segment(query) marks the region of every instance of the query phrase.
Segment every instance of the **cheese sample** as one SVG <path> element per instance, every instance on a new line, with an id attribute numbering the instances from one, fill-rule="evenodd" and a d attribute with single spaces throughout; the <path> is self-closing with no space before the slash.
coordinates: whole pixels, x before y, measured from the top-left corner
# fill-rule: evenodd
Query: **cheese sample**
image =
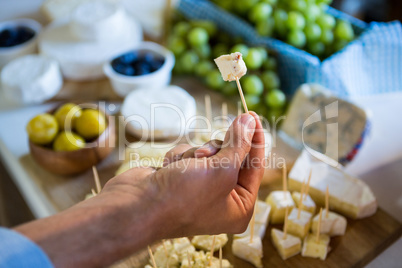
<path id="1" fill-rule="evenodd" d="M 303 257 L 307 257 L 320 258 L 321 260 L 325 260 L 327 255 L 329 251 L 329 244 L 330 240 L 329 236 L 325 235 L 320 235 L 318 242 L 317 243 L 316 237 L 317 236 L 313 234 L 309 234 L 309 235 L 305 237 L 301 254 Z"/>
<path id="2" fill-rule="evenodd" d="M 196 115 L 196 103 L 193 97 L 183 89 L 177 86 L 169 86 L 162 89 L 141 88 L 131 92 L 125 99 L 121 109 L 121 113 L 127 122 L 127 128 L 133 135 L 147 139 L 153 138 L 158 139 L 163 139 L 171 137 L 177 137 L 189 133 L 191 127 L 187 123 L 190 119 Z"/>
<path id="3" fill-rule="evenodd" d="M 337 236 L 344 235 L 346 230 L 347 225 L 347 221 L 346 218 L 334 212 L 329 211 L 328 213 L 328 217 L 324 216 L 326 215 L 326 210 L 323 210 L 322 215 L 320 229 L 320 233 L 322 234 L 326 234 L 330 236 Z M 318 225 L 319 215 L 316 215 L 312 221 L 311 229 L 313 233 L 317 233 Z"/>
<path id="4" fill-rule="evenodd" d="M 220 234 L 218 235 L 202 235 L 194 236 L 191 242 L 196 248 L 204 250 L 209 251 L 211 250 L 214 238 L 215 236 L 214 251 L 218 251 L 220 247 L 224 247 L 226 244 L 228 240 L 228 238 L 227 234 Z"/>
<path id="5" fill-rule="evenodd" d="M 258 268 L 262 268 L 263 267 L 261 259 L 262 259 L 263 255 L 262 242 L 260 237 L 256 236 L 253 237 L 253 240 L 251 244 L 249 235 L 248 237 L 238 238 L 239 239 L 234 239 L 232 245 L 232 253 L 236 256 L 251 263 Z"/>
<path id="6" fill-rule="evenodd" d="M 299 190 L 303 181 L 308 175 L 311 168 L 312 172 L 309 193 L 313 200 L 319 205 L 324 206 L 325 202 L 325 194 L 327 185 L 331 189 L 329 199 L 329 204 L 333 210 L 354 219 L 364 218 L 373 215 L 377 209 L 377 204 L 376 199 L 370 188 L 361 180 L 348 174 L 342 169 L 328 164 L 332 161 L 327 161 L 324 155 L 320 155 L 321 160 L 316 157 L 311 155 L 308 151 L 304 150 L 298 158 L 289 174 L 289 188 L 293 190 Z"/>
<path id="7" fill-rule="evenodd" d="M 214 60 L 220 71 L 223 79 L 225 81 L 235 81 L 237 77 L 239 79 L 246 74 L 247 70 L 245 63 L 242 58 L 242 54 L 238 52 L 237 52 L 226 55 L 223 55 L 219 57 Z"/>
<path id="8" fill-rule="evenodd" d="M 186 237 L 181 238 L 173 239 L 173 250 L 177 255 L 180 262 L 188 258 L 188 254 L 191 254 L 195 252 L 196 251 L 195 247 L 191 244 L 191 241 Z"/>
<path id="9" fill-rule="evenodd" d="M 287 231 L 288 233 L 298 237 L 303 238 L 308 234 L 310 227 L 310 226 L 312 215 L 310 212 L 305 211 L 301 210 L 300 213 L 300 217 L 298 220 L 297 216 L 299 209 L 295 208 L 294 208 L 288 216 L 288 224 Z"/>
<path id="10" fill-rule="evenodd" d="M 309 212 L 314 215 L 316 210 L 316 205 L 315 203 L 309 195 L 307 194 L 308 195 L 303 195 L 302 205 L 301 209 L 305 211 Z M 292 197 L 295 203 L 295 207 L 299 207 L 300 199 L 300 194 L 302 193 L 296 191 L 292 193 Z"/>
<path id="11" fill-rule="evenodd" d="M 263 224 L 255 222 L 254 227 L 254 236 L 257 236 L 261 238 L 262 240 L 265 236 L 265 234 L 267 226 Z M 234 239 L 246 237 L 250 237 L 251 233 L 251 225 L 249 224 L 245 232 L 239 234 L 235 234 L 233 235 Z"/>
<path id="12" fill-rule="evenodd" d="M 63 82 L 58 63 L 54 60 L 40 55 L 26 55 L 9 62 L 1 71 L 0 77 L 1 81 L 1 87 L 7 99 L 19 104 L 38 104 L 50 99 L 58 93 L 62 86 Z"/>
<path id="13" fill-rule="evenodd" d="M 158 246 L 154 253 L 153 253 L 156 265 L 159 267 L 168 267 L 166 266 L 173 267 L 177 267 L 179 264 L 179 257 L 175 251 L 172 243 L 168 240 L 169 241 L 164 241 L 164 245 L 162 245 Z"/>
<path id="14" fill-rule="evenodd" d="M 286 239 L 284 239 L 284 233 L 276 228 L 272 228 L 271 231 L 271 237 L 273 245 L 274 245 L 282 259 L 285 260 L 300 253 L 301 249 L 301 239 L 298 237 L 288 234 L 287 235 Z"/>
<path id="15" fill-rule="evenodd" d="M 285 214 L 286 210 L 286 207 L 288 207 L 288 213 L 290 213 L 292 209 L 293 209 L 295 205 L 290 193 L 291 192 L 277 191 L 272 191 L 268 196 L 266 200 L 266 204 L 267 203 L 271 206 L 270 219 L 270 223 L 275 224 L 280 224 L 284 223 Z"/>
<path id="16" fill-rule="evenodd" d="M 268 224 L 269 216 L 271 210 L 271 206 L 264 202 L 265 201 L 257 200 L 255 207 L 254 216 L 254 236 L 258 236 L 262 239 L 264 238 L 266 229 Z M 248 236 L 248 238 L 251 234 L 251 220 L 245 232 L 238 234 L 234 234 L 234 238 L 239 238 Z"/>

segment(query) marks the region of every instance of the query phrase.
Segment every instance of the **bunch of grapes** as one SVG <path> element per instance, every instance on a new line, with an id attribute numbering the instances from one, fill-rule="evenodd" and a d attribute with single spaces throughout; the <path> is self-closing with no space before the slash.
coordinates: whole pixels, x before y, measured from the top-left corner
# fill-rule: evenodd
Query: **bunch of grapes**
<path id="1" fill-rule="evenodd" d="M 273 37 L 284 41 L 291 45 L 309 52 L 323 59 L 341 49 L 354 39 L 355 35 L 351 24 L 347 21 L 336 19 L 331 15 L 325 12 L 332 0 L 228 0 L 212 0 L 218 5 L 230 12 L 235 13 L 250 22 L 255 26 L 257 32 L 262 36 Z"/>
<path id="2" fill-rule="evenodd" d="M 269 118 L 278 116 L 283 114 L 286 103 L 286 98 L 284 93 L 280 89 L 280 81 L 277 71 L 277 63 L 276 58 L 263 47 L 249 47 L 243 43 L 243 41 L 237 38 L 233 38 L 226 34 L 218 31 L 216 27 L 212 22 L 206 21 L 186 21 L 182 19 L 174 24 L 168 42 L 168 48 L 176 55 L 176 63 L 174 69 L 174 74 L 186 74 L 195 75 L 202 79 L 210 89 L 219 91 L 223 94 L 234 99 L 238 98 L 238 93 L 236 82 L 224 82 L 219 71 L 213 61 L 213 59 L 225 54 L 236 52 L 242 53 L 245 62 L 248 69 L 247 75 L 243 77 L 241 81 L 247 104 L 249 109 L 257 112 Z"/>

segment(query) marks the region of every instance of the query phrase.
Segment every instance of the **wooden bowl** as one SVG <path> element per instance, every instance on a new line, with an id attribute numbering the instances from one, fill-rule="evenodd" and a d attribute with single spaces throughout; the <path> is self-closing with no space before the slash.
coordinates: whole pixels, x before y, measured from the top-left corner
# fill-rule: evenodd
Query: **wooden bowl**
<path id="1" fill-rule="evenodd" d="M 109 122 L 107 114 L 104 113 L 107 122 L 107 126 L 103 133 L 95 140 L 87 144 L 84 148 L 74 151 L 57 152 L 49 148 L 35 144 L 29 140 L 29 144 L 30 152 L 34 160 L 44 169 L 54 174 L 61 175 L 73 175 L 81 173 L 87 170 L 98 163 L 109 155 L 113 150 L 115 148 L 116 140 L 115 126 L 113 122 Z M 52 111 L 48 112 L 52 114 Z"/>

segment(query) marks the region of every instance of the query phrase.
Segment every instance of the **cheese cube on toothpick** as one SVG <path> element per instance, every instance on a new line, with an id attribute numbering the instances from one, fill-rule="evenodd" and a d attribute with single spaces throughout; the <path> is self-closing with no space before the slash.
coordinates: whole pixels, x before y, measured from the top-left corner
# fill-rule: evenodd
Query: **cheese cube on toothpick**
<path id="1" fill-rule="evenodd" d="M 222 234 L 218 235 L 202 235 L 194 236 L 191 242 L 196 248 L 204 250 L 210 250 L 213 244 L 213 252 L 217 251 L 220 247 L 224 247 L 228 240 L 228 238 L 227 234 Z"/>
<path id="2" fill-rule="evenodd" d="M 285 260 L 291 257 L 300 253 L 301 247 L 301 239 L 298 237 L 288 234 L 284 238 L 284 232 L 275 228 L 271 228 L 271 237 L 273 245 L 274 245 L 282 259 Z"/>
<path id="3" fill-rule="evenodd" d="M 310 224 L 312 216 L 312 214 L 306 211 L 304 211 L 296 208 L 291 211 L 291 212 L 288 217 L 288 229 L 287 229 L 289 233 L 298 237 L 303 238 L 308 234 L 310 228 Z"/>
<path id="4" fill-rule="evenodd" d="M 263 256 L 262 242 L 260 237 L 256 236 L 254 236 L 252 240 L 250 237 L 245 237 L 233 240 L 232 247 L 232 253 L 236 256 L 251 263 L 258 268 L 262 268 L 262 262 L 261 260 Z"/>
<path id="5" fill-rule="evenodd" d="M 309 212 L 314 215 L 316 210 L 316 204 L 308 194 L 304 194 L 303 196 L 301 208 L 303 210 Z M 295 203 L 296 207 L 299 207 L 301 193 L 299 192 L 293 192 L 292 195 L 292 197 Z"/>
<path id="6" fill-rule="evenodd" d="M 254 236 L 258 236 L 262 239 L 264 238 L 266 229 L 267 228 L 271 206 L 264 202 L 265 201 L 258 200 L 256 203 L 255 207 L 254 218 Z M 244 232 L 240 234 L 235 234 L 234 236 L 235 240 L 237 238 L 246 237 L 246 236 L 250 237 L 251 233 L 251 222 L 252 224 L 251 220 L 250 222 L 245 232 Z"/>
<path id="7" fill-rule="evenodd" d="M 221 74 L 224 81 L 236 81 L 236 79 L 239 79 L 246 74 L 247 70 L 245 63 L 242 58 L 242 54 L 240 52 L 236 52 L 228 55 L 223 55 L 219 57 L 214 60 Z"/>
<path id="8" fill-rule="evenodd" d="M 289 211 L 293 209 L 295 205 L 290 193 L 291 192 L 285 191 L 287 192 L 281 191 L 274 191 L 269 194 L 265 202 L 272 206 L 271 207 L 270 219 L 270 223 L 275 224 L 280 224 L 284 223 L 285 216 L 285 212 L 286 208 L 289 208 Z"/>

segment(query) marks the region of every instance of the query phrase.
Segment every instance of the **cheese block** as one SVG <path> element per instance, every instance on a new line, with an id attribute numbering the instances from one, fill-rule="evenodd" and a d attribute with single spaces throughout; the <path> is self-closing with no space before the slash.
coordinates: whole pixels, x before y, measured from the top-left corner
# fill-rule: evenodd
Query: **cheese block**
<path id="1" fill-rule="evenodd" d="M 1 85 L 6 98 L 11 101 L 18 104 L 38 104 L 50 99 L 58 93 L 62 86 L 63 82 L 58 63 L 54 60 L 40 55 L 26 55 L 9 62 L 1 71 L 0 77 Z"/>
<path id="2" fill-rule="evenodd" d="M 346 230 L 347 225 L 347 221 L 346 218 L 334 212 L 329 211 L 327 217 L 326 214 L 326 210 L 323 210 L 320 228 L 320 233 L 322 234 L 326 234 L 330 236 L 335 236 L 344 235 Z M 316 215 L 312 221 L 311 228 L 312 232 L 316 234 L 318 227 L 319 215 Z"/>
<path id="3" fill-rule="evenodd" d="M 193 97 L 183 89 L 177 86 L 170 86 L 160 89 L 141 88 L 131 92 L 124 101 L 121 110 L 121 114 L 125 117 L 127 130 L 134 135 L 143 139 L 161 139 L 182 137 L 190 132 L 190 127 L 188 123 L 196 114 L 196 103 Z"/>
<path id="4" fill-rule="evenodd" d="M 254 236 L 258 236 L 262 239 L 264 238 L 266 230 L 268 223 L 271 206 L 260 200 L 257 200 L 255 207 L 254 216 Z M 239 238 L 249 236 L 251 235 L 251 224 L 251 220 L 245 232 L 238 234 L 234 234 L 234 238 Z"/>
<path id="5" fill-rule="evenodd" d="M 158 267 L 177 267 L 179 264 L 179 257 L 175 251 L 172 242 L 168 240 L 163 242 L 164 244 L 157 247 L 157 248 L 153 254 L 154 256 L 155 262 Z"/>
<path id="6" fill-rule="evenodd" d="M 272 191 L 268 196 L 266 200 L 266 204 L 267 203 L 271 206 L 270 219 L 270 223 L 275 224 L 280 224 L 284 223 L 285 214 L 286 210 L 286 207 L 288 207 L 288 213 L 290 213 L 292 209 L 293 209 L 295 205 L 291 196 L 290 192 L 278 191 Z"/>
<path id="7" fill-rule="evenodd" d="M 288 225 L 287 229 L 288 233 L 298 237 L 303 238 L 308 234 L 310 227 L 312 217 L 312 213 L 302 210 L 300 212 L 300 218 L 296 218 L 299 210 L 300 209 L 294 208 L 288 216 Z"/>
<path id="8" fill-rule="evenodd" d="M 196 251 L 195 247 L 191 244 L 191 241 L 186 237 L 181 238 L 173 239 L 173 250 L 177 255 L 180 262 L 188 258 L 188 254 L 191 254 L 195 252 Z"/>
<path id="9" fill-rule="evenodd" d="M 325 235 L 320 235 L 318 242 L 316 239 L 316 235 L 312 234 L 310 234 L 305 237 L 303 244 L 303 247 L 301 253 L 302 256 L 305 257 L 320 258 L 321 260 L 325 260 L 329 251 L 329 244 L 330 240 L 329 236 Z"/>
<path id="10" fill-rule="evenodd" d="M 214 251 L 218 251 L 220 247 L 224 247 L 226 244 L 228 240 L 228 238 L 227 234 L 220 234 L 218 235 L 202 235 L 194 236 L 191 242 L 197 249 L 201 249 L 206 251 L 210 251 L 211 250 L 214 238 L 215 236 Z"/>
<path id="11" fill-rule="evenodd" d="M 251 263 L 256 267 L 258 268 L 262 268 L 263 267 L 261 259 L 262 259 L 263 255 L 263 251 L 261 238 L 257 236 L 254 236 L 251 244 L 249 235 L 248 237 L 238 238 L 239 239 L 234 239 L 232 245 L 232 251 L 233 255 Z"/>
<path id="12" fill-rule="evenodd" d="M 309 212 L 313 215 L 315 214 L 316 208 L 315 202 L 314 202 L 310 196 L 310 195 L 306 194 L 308 195 L 303 195 L 302 205 L 301 209 L 305 211 Z M 292 193 L 292 197 L 295 203 L 295 207 L 299 207 L 300 199 L 300 194 L 302 193 L 296 191 Z"/>
<path id="13" fill-rule="evenodd" d="M 274 246 L 277 250 L 282 259 L 285 260 L 300 253 L 301 249 L 301 239 L 288 233 L 286 239 L 284 239 L 284 234 L 282 231 L 272 227 L 271 232 L 271 239 Z"/>
<path id="14" fill-rule="evenodd" d="M 261 223 L 255 223 L 254 226 L 254 236 L 259 236 L 262 240 L 265 236 L 267 226 Z M 246 237 L 250 237 L 251 233 L 251 225 L 249 224 L 245 232 L 239 234 L 235 234 L 233 235 L 234 239 Z"/>
<path id="15" fill-rule="evenodd" d="M 329 202 L 331 210 L 338 212 L 345 216 L 355 219 L 364 218 L 373 215 L 377 209 L 377 204 L 376 199 L 370 188 L 361 180 L 347 173 L 341 168 L 332 166 L 333 160 L 329 159 L 322 155 L 318 155 L 316 152 L 314 157 L 305 149 L 297 160 L 289 174 L 289 187 L 292 191 L 300 189 L 302 183 L 309 174 L 311 168 L 312 173 L 309 191 L 310 195 L 315 202 L 321 206 L 325 205 L 325 192 L 328 185 L 330 191 Z M 320 156 L 319 160 L 316 156 Z"/>
<path id="16" fill-rule="evenodd" d="M 219 57 L 214 60 L 219 69 L 220 72 L 224 81 L 235 81 L 237 77 L 239 79 L 246 74 L 247 70 L 247 68 L 240 52 L 236 52 L 228 55 L 223 55 Z"/>

